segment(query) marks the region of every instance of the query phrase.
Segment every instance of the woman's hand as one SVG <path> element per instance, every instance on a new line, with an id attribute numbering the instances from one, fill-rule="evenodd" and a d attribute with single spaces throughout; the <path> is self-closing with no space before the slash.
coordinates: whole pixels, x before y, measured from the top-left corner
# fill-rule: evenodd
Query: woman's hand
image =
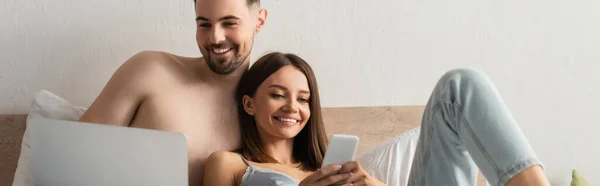
<path id="1" fill-rule="evenodd" d="M 365 185 L 366 186 L 384 186 L 385 184 L 370 175 L 363 169 L 359 163 L 355 161 L 351 161 L 343 165 L 338 174 L 352 173 L 352 174 L 351 178 L 347 179 L 342 183 L 339 185 L 350 186 L 361 186 Z"/>
<path id="2" fill-rule="evenodd" d="M 345 183 L 347 179 L 351 178 L 353 173 L 349 172 L 343 173 L 339 173 L 340 169 L 342 169 L 342 165 L 332 165 L 325 167 L 307 177 L 299 183 L 299 186 L 323 186 L 336 185 L 340 183 Z"/>

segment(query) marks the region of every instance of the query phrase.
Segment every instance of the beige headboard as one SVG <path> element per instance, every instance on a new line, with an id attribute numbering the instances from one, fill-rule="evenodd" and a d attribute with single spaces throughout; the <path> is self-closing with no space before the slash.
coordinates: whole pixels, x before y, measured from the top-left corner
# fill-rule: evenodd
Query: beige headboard
<path id="1" fill-rule="evenodd" d="M 387 140 L 404 132 L 417 127 L 420 125 L 424 107 L 420 106 L 399 106 L 397 107 L 365 107 L 327 108 L 323 109 L 325 127 L 328 134 L 336 133 L 357 135 L 360 139 L 357 154 L 365 151 Z"/>
<path id="2" fill-rule="evenodd" d="M 329 134 L 334 133 L 358 135 L 360 139 L 359 147 L 357 153 L 363 152 L 376 145 L 384 141 L 416 127 L 420 125 L 424 107 L 422 106 L 394 106 L 390 107 L 366 107 L 324 108 L 323 112 L 326 129 Z M 0 115 L 0 185 L 12 185 L 12 182 L 17 164 L 20 151 L 21 141 L 25 128 L 25 123 L 26 115 Z M 485 186 L 485 180 L 480 176 L 478 185 Z"/>
<path id="3" fill-rule="evenodd" d="M 12 185 L 12 182 L 16 168 L 18 159 L 20 153 L 21 141 L 23 134 L 25 130 L 25 123 L 26 115 L 0 115 L 0 185 L 4 186 L 8 186 Z"/>

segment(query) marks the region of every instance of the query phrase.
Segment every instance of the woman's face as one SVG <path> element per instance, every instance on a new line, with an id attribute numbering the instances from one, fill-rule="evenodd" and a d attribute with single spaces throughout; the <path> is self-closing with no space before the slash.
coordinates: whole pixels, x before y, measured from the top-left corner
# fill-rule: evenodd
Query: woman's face
<path id="1" fill-rule="evenodd" d="M 291 64 L 283 67 L 270 76 L 258 87 L 254 97 L 244 96 L 243 100 L 245 109 L 248 114 L 253 115 L 257 125 L 259 133 L 263 139 L 267 136 L 271 137 L 288 139 L 293 138 L 303 129 L 310 117 L 310 90 L 306 76 L 299 70 Z"/>

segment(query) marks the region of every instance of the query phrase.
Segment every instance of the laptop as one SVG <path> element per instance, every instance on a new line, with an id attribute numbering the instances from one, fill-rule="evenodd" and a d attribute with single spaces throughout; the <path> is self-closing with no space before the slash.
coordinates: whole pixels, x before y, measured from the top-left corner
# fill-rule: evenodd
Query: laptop
<path id="1" fill-rule="evenodd" d="M 134 185 L 157 186 L 188 186 L 188 159 L 187 140 L 183 134 L 163 131 L 69 121 L 35 118 L 31 118 L 28 123 L 31 151 L 34 186 L 130 186 Z"/>

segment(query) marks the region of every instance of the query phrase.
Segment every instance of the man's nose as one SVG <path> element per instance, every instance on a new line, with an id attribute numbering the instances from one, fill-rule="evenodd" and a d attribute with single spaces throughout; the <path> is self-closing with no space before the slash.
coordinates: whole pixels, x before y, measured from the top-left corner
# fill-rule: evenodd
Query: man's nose
<path id="1" fill-rule="evenodd" d="M 212 30 L 211 36 L 210 38 L 210 42 L 213 44 L 219 44 L 223 42 L 224 42 L 225 38 L 225 34 L 223 29 L 217 26 L 214 26 Z"/>

